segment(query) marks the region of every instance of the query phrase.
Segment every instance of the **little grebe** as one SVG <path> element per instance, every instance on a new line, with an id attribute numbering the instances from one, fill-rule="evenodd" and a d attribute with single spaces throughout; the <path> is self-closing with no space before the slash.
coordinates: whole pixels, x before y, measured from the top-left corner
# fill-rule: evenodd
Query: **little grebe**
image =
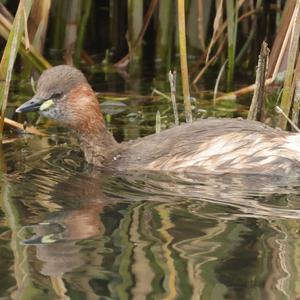
<path id="1" fill-rule="evenodd" d="M 75 68 L 67 65 L 59 65 L 43 72 L 38 81 L 36 93 L 33 98 L 19 107 L 16 111 L 21 112 L 39 111 L 41 115 L 58 121 L 74 131 L 77 135 L 86 160 L 89 163 L 97 166 L 113 168 L 121 171 L 136 170 L 195 171 L 206 173 L 230 173 L 285 174 L 293 172 L 300 173 L 300 135 L 273 129 L 259 122 L 234 119 L 207 119 L 196 121 L 191 124 L 186 124 L 166 130 L 158 134 L 155 134 L 129 142 L 117 143 L 111 134 L 106 128 L 96 95 L 83 74 Z"/>

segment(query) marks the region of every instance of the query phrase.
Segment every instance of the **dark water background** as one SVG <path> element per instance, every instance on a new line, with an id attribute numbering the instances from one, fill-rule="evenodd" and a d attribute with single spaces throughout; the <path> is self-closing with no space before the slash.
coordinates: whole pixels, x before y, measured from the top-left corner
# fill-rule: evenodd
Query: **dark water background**
<path id="1" fill-rule="evenodd" d="M 216 176 L 194 174 L 142 173 L 121 174 L 115 173 L 101 173 L 85 166 L 77 145 L 68 132 L 52 123 L 41 121 L 39 127 L 47 131 L 50 136 L 40 137 L 23 135 L 13 132 L 7 133 L 6 140 L 15 139 L 10 143 L 4 144 L 1 151 L 0 268 L 0 299 L 296 299 L 300 297 L 299 275 L 300 271 L 300 240 L 299 233 L 300 201 L 300 180 L 293 178 L 230 175 Z M 105 73 L 96 69 L 85 69 L 88 79 L 100 96 L 103 110 L 106 114 L 107 125 L 119 140 L 134 139 L 154 132 L 156 113 L 160 110 L 162 129 L 172 125 L 173 115 L 169 101 L 159 96 L 151 97 L 153 86 L 166 93 L 169 89 L 166 76 L 154 79 L 151 75 L 129 79 L 117 73 Z M 194 105 L 194 112 L 197 117 L 207 116 L 232 117 L 245 116 L 246 100 L 221 102 L 213 106 L 211 102 L 211 92 L 203 92 L 212 89 L 215 83 L 209 81 L 198 91 L 191 91 L 199 100 Z M 15 79 L 12 96 L 16 104 L 25 100 L 32 94 L 29 81 L 22 82 Z M 36 115 L 21 116 L 32 122 L 36 119 Z"/>

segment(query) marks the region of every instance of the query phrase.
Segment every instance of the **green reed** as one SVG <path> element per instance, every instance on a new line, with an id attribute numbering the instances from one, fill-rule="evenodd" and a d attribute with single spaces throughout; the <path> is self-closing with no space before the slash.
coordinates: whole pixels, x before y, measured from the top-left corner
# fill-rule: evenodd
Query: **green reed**
<path id="1" fill-rule="evenodd" d="M 1 61 L 0 66 L 0 102 L 1 110 L 0 131 L 0 135 L 1 141 L 3 136 L 4 118 L 7 104 L 8 100 L 9 89 L 13 71 L 15 60 L 20 46 L 24 31 L 27 30 L 25 26 L 32 4 L 32 0 L 25 1 L 21 0 L 19 4 L 18 9 L 11 28 Z"/>
<path id="2" fill-rule="evenodd" d="M 227 0 L 226 3 L 226 10 L 227 18 L 228 26 L 227 24 L 228 43 L 227 41 L 228 49 L 228 64 L 227 81 L 229 85 L 233 82 L 234 73 L 235 65 L 236 42 L 237 38 L 237 5 L 234 0 Z"/>

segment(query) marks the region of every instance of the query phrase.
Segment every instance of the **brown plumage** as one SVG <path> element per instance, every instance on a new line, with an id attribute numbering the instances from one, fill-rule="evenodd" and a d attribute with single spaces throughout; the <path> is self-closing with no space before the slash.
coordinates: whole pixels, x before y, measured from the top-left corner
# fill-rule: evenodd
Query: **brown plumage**
<path id="1" fill-rule="evenodd" d="M 300 169 L 300 135 L 273 129 L 258 122 L 234 119 L 212 119 L 200 120 L 190 124 L 186 124 L 166 130 L 158 134 L 154 134 L 134 141 L 118 144 L 110 133 L 106 129 L 96 96 L 92 89 L 81 72 L 73 67 L 63 65 L 52 68 L 43 73 L 38 82 L 36 96 L 18 108 L 18 112 L 39 110 L 42 115 L 58 121 L 76 132 L 87 162 L 98 166 L 112 168 L 123 171 L 144 169 L 149 170 L 177 171 L 195 171 L 205 173 L 248 173 L 277 174 L 298 173 Z"/>

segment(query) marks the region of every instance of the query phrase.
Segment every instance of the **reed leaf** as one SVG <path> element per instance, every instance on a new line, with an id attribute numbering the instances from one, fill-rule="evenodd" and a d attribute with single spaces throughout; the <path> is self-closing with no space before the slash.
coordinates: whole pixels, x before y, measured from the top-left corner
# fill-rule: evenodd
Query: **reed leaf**
<path id="1" fill-rule="evenodd" d="M 276 37 L 271 50 L 267 78 L 276 77 L 279 69 L 281 70 L 286 69 L 286 59 L 282 59 L 286 56 L 286 51 L 288 51 L 287 45 L 289 44 L 291 28 L 291 22 L 293 15 L 294 9 L 295 11 L 296 0 L 287 1 L 285 5 L 281 21 L 277 29 Z"/>
<path id="2" fill-rule="evenodd" d="M 47 0 L 43 1 L 34 1 L 29 17 L 28 22 L 28 42 L 30 42 L 29 46 L 30 48 L 30 44 L 42 55 L 43 53 L 48 25 L 48 21 L 50 12 L 51 4 L 51 0 Z M 33 64 L 25 57 L 22 62 L 23 68 L 22 75 L 26 78 L 30 77 L 32 73 Z M 25 49 L 28 49 L 27 45 Z"/>
<path id="3" fill-rule="evenodd" d="M 215 105 L 216 101 L 216 100 L 218 92 L 219 84 L 224 71 L 226 66 L 228 62 L 227 58 L 226 60 L 222 66 L 221 67 L 217 77 L 214 89 L 213 102 Z"/>
<path id="4" fill-rule="evenodd" d="M 0 67 L 0 100 L 1 110 L 0 131 L 0 135 L 1 141 L 3 136 L 4 116 L 6 108 L 10 84 L 12 76 L 13 68 L 18 51 L 21 43 L 22 37 L 24 33 L 26 21 L 32 6 L 33 0 L 26 0 L 28 1 L 21 0 L 19 4 L 13 24 L 12 29 L 9 35 L 3 55 L 1 60 Z"/>
<path id="5" fill-rule="evenodd" d="M 47 68 L 51 67 L 51 66 L 47 60 L 42 56 L 36 48 L 31 45 L 30 44 L 28 49 L 26 49 L 25 45 L 25 41 L 23 37 L 21 40 L 21 44 L 19 50 L 21 55 L 25 57 L 26 61 L 27 60 L 40 72 Z M 0 34 L 4 39 L 8 40 L 10 33 L 12 30 L 12 24 L 11 19 L 10 17 L 0 13 Z"/>
<path id="6" fill-rule="evenodd" d="M 123 66 L 128 64 L 129 61 L 133 54 L 139 46 L 142 41 L 142 40 L 150 22 L 150 20 L 153 15 L 158 3 L 158 0 L 151 0 L 149 7 L 143 20 L 143 26 L 141 30 L 140 31 L 138 36 L 134 42 L 131 46 L 130 52 L 127 54 L 120 60 L 114 65 L 118 67 L 123 67 Z"/>
<path id="7" fill-rule="evenodd" d="M 189 123 L 193 122 L 192 121 L 192 112 L 190 100 L 189 81 L 188 68 L 187 61 L 186 38 L 186 33 L 185 10 L 185 1 L 183 0 L 178 0 L 178 17 L 179 39 L 180 57 L 181 71 L 182 83 L 184 102 L 186 121 Z"/>
<path id="8" fill-rule="evenodd" d="M 169 62 L 171 46 L 172 42 L 172 22 L 173 18 L 172 9 L 173 5 L 172 4 L 172 0 L 165 0 L 158 3 L 159 7 L 157 24 L 156 45 L 156 61 L 162 63 Z"/>
<path id="9" fill-rule="evenodd" d="M 52 38 L 52 47 L 55 49 L 59 49 L 63 48 L 64 39 L 66 26 L 66 21 L 65 17 L 66 13 L 66 6 L 67 2 L 62 0 L 52 0 L 52 7 L 53 19 L 51 20 L 54 24 L 53 23 Z"/>
<path id="10" fill-rule="evenodd" d="M 86 28 L 87 22 L 89 18 L 92 6 L 92 0 L 85 0 L 82 4 L 82 9 L 83 13 L 80 22 L 78 32 L 78 37 L 76 41 L 75 58 L 74 56 L 75 64 L 78 65 L 79 63 L 81 54 L 83 47 L 84 40 L 86 31 Z"/>
<path id="11" fill-rule="evenodd" d="M 223 9 L 223 0 L 217 0 L 216 3 L 216 14 L 214 19 L 213 28 L 213 34 L 210 43 L 208 47 L 206 58 L 206 64 L 209 60 L 209 58 L 211 50 L 219 35 L 219 34 L 221 31 L 222 18 L 223 14 L 222 15 Z"/>
<path id="12" fill-rule="evenodd" d="M 42 54 L 43 52 L 46 36 L 51 5 L 51 0 L 44 0 L 42 1 L 34 1 L 28 22 L 28 29 L 29 39 L 33 46 Z"/>
<path id="13" fill-rule="evenodd" d="M 232 83 L 234 75 L 235 61 L 236 44 L 237 32 L 237 18 L 238 10 L 234 0 L 227 0 L 226 3 L 227 22 L 228 22 L 227 28 L 228 38 L 228 64 L 227 81 L 229 85 Z"/>

